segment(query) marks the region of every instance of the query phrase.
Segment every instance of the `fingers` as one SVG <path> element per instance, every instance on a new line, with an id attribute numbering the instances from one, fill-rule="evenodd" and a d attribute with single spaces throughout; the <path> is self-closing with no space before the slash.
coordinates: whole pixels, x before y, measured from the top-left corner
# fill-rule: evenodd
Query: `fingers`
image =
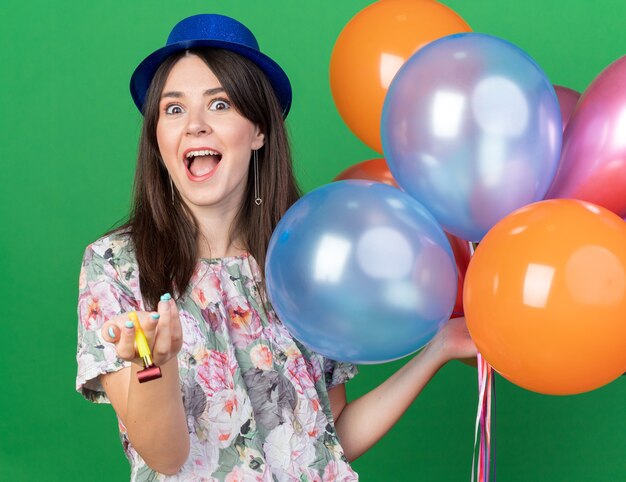
<path id="1" fill-rule="evenodd" d="M 102 338 L 106 341 L 110 343 L 115 343 L 118 341 L 120 334 L 120 328 L 115 320 L 111 320 L 104 323 L 101 329 Z"/>
<path id="2" fill-rule="evenodd" d="M 183 334 L 179 314 L 176 304 L 177 303 L 171 302 L 170 308 L 171 310 L 171 320 L 170 324 L 171 342 L 173 347 L 176 352 L 180 351 L 182 344 Z"/>
<path id="3" fill-rule="evenodd" d="M 128 313 L 124 313 L 113 318 L 104 323 L 101 329 L 102 338 L 109 343 L 114 343 L 118 357 L 127 361 L 131 361 L 137 358 L 136 344 L 135 340 L 136 330 L 135 326 Z M 158 321 L 158 314 L 156 319 L 146 312 L 136 312 L 142 329 L 146 335 L 149 345 L 151 344 L 155 334 Z"/>
<path id="4" fill-rule="evenodd" d="M 157 308 L 158 312 L 136 312 L 138 317 L 141 328 L 145 335 L 152 353 L 152 359 L 157 364 L 163 363 L 176 355 L 182 346 L 182 329 L 176 304 L 169 294 L 162 296 Z M 102 338 L 107 342 L 115 344 L 118 357 L 127 361 L 132 361 L 138 358 L 135 339 L 136 335 L 136 327 L 129 317 L 128 313 L 117 316 L 106 322 L 101 329 Z"/>
<path id="5" fill-rule="evenodd" d="M 153 356 L 155 360 L 161 360 L 165 361 L 171 357 L 176 355 L 180 349 L 182 344 L 182 330 L 178 312 L 175 301 L 167 294 L 161 298 L 158 307 L 158 314 L 159 318 L 153 350 Z"/>
<path id="6" fill-rule="evenodd" d="M 137 312 L 140 321 L 141 327 L 146 337 L 149 346 L 152 346 L 154 342 L 156 336 L 157 326 L 159 323 L 159 314 L 154 312 Z"/>
<path id="7" fill-rule="evenodd" d="M 172 306 L 176 304 L 169 298 L 164 295 L 158 305 L 158 311 L 157 315 L 159 316 L 158 327 L 158 336 L 156 336 L 153 348 L 153 356 L 155 360 L 164 360 L 171 351 L 171 330 Z"/>
<path id="8" fill-rule="evenodd" d="M 105 322 L 101 328 L 101 335 L 104 341 L 116 344 L 119 340 L 124 328 L 126 322 L 129 318 L 127 313 L 123 313 L 112 318 Z"/>
<path id="9" fill-rule="evenodd" d="M 116 344 L 116 349 L 118 357 L 128 361 L 132 360 L 136 357 L 135 342 L 135 328 L 133 322 L 128 319 L 124 324 L 118 341 Z"/>

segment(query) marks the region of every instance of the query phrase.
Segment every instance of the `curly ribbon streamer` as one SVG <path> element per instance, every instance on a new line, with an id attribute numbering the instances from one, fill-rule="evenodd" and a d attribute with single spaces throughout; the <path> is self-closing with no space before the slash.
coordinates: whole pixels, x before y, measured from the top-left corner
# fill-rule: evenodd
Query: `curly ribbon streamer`
<path id="1" fill-rule="evenodd" d="M 492 426 L 495 427 L 495 379 L 493 370 L 480 353 L 477 356 L 478 380 L 479 396 L 475 430 L 474 453 L 472 464 L 472 482 L 488 482 L 491 480 L 496 481 L 495 466 L 495 431 L 493 434 L 493 459 L 491 458 L 492 436 Z M 480 430 L 480 443 L 478 451 L 478 462 L 476 459 L 476 447 L 478 440 Z M 493 414 L 493 426 L 492 423 L 492 412 Z"/>

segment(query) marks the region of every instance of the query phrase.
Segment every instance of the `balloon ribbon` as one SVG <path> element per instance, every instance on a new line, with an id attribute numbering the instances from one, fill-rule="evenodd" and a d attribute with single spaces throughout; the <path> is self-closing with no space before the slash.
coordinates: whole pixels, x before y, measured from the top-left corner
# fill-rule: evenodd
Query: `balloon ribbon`
<path id="1" fill-rule="evenodd" d="M 494 430 L 492 439 L 492 425 L 495 430 L 495 405 L 496 405 L 495 388 L 495 380 L 494 371 L 480 353 L 477 356 L 478 382 L 479 396 L 475 430 L 474 453 L 472 464 L 472 473 L 471 482 L 487 482 L 496 480 L 495 447 L 495 432 Z M 476 445 L 480 434 L 480 442 L 478 452 L 478 456 L 476 456 Z M 493 459 L 491 456 L 492 441 L 493 441 Z"/>

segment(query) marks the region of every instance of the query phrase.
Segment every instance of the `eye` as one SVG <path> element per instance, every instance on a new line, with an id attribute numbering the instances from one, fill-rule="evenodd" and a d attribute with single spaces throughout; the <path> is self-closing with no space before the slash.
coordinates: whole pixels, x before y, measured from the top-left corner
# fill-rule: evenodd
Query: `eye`
<path id="1" fill-rule="evenodd" d="M 210 103 L 209 108 L 209 110 L 218 111 L 222 110 L 226 110 L 230 108 L 230 102 L 224 99 L 215 99 Z"/>
<path id="2" fill-rule="evenodd" d="M 165 108 L 165 114 L 168 115 L 174 115 L 183 113 L 183 109 L 180 105 L 176 104 L 168 104 Z"/>

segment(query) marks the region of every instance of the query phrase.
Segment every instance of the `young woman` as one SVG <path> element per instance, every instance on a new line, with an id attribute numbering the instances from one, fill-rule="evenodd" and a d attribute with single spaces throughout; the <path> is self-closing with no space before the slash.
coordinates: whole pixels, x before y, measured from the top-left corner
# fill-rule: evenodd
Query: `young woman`
<path id="1" fill-rule="evenodd" d="M 284 123 L 291 101 L 291 86 L 281 67 L 259 51 L 254 35 L 238 21 L 219 15 L 199 15 L 185 19 L 173 28 L 166 45 L 146 58 L 132 75 L 131 93 L 144 118 L 134 188 L 134 206 L 128 223 L 91 244 L 85 252 L 80 278 L 77 389 L 90 401 L 111 403 L 117 414 L 124 449 L 131 464 L 131 480 L 311 480 L 358 480 L 348 462 L 360 456 L 388 431 L 440 367 L 450 359 L 476 356 L 462 318 L 448 322 L 425 349 L 382 385 L 348 404 L 343 384 L 357 372 L 353 365 L 333 361 L 311 352 L 291 337 L 266 301 L 262 272 L 269 238 L 280 217 L 298 197 Z M 137 377 L 143 366 L 135 345 L 136 328 L 129 312 L 136 312 L 162 377 L 141 384 Z"/>

